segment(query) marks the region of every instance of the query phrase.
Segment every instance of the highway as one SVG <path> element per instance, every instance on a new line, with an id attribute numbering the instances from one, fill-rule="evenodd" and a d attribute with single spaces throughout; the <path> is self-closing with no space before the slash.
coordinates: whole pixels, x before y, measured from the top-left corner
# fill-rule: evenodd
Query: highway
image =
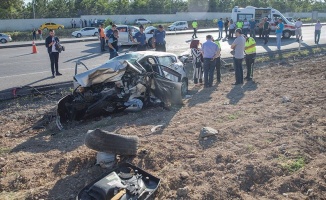
<path id="1" fill-rule="evenodd" d="M 67 50 L 60 54 L 59 63 L 59 70 L 63 75 L 53 79 L 51 76 L 50 63 L 48 54 L 45 45 L 37 46 L 38 54 L 31 54 L 32 50 L 32 46 L 26 47 L 4 48 L 0 49 L 0 91 L 15 87 L 26 86 L 35 86 L 55 83 L 67 81 L 71 81 L 74 74 L 75 62 L 80 60 L 86 64 L 88 68 L 93 68 L 105 62 L 109 57 L 108 51 L 100 54 L 99 41 L 88 41 L 86 42 L 68 43 L 64 45 Z M 192 34 L 180 34 L 176 35 L 166 35 L 167 47 L 167 51 L 175 53 L 179 55 L 184 52 L 189 51 L 189 44 Z M 302 47 L 311 46 L 315 46 L 314 41 L 314 26 L 308 26 L 303 28 L 303 38 Z M 262 39 L 257 39 L 257 53 L 276 51 L 276 43 L 275 36 L 272 35 L 268 44 L 264 46 Z M 282 39 L 282 49 L 298 48 L 299 44 L 293 36 L 289 39 Z M 232 44 L 233 40 L 221 41 L 222 49 L 222 58 L 231 57 L 230 50 L 230 44 Z M 215 30 L 214 32 L 200 33 L 197 34 L 202 43 L 205 41 L 205 35 L 210 34 L 215 37 L 219 34 Z M 322 28 L 320 44 L 326 44 L 326 35 Z M 135 50 L 135 47 L 129 47 L 131 46 L 122 48 L 121 53 Z M 80 72 L 85 69 L 79 68 Z"/>

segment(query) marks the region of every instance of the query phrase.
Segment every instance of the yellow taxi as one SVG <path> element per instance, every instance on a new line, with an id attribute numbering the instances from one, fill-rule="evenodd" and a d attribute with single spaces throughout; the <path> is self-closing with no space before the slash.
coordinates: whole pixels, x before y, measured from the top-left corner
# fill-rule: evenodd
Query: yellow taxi
<path id="1" fill-rule="evenodd" d="M 51 29 L 55 30 L 53 29 L 63 29 L 64 27 L 64 25 L 53 23 L 45 23 L 41 25 L 40 28 L 42 30 Z"/>

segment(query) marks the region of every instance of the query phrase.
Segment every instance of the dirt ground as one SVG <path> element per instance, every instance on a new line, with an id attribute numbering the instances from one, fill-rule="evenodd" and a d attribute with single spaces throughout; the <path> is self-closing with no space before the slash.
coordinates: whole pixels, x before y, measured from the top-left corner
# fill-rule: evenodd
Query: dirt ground
<path id="1" fill-rule="evenodd" d="M 254 70 L 254 81 L 248 82 L 241 86 L 233 86 L 234 72 L 224 74 L 221 84 L 206 89 L 190 84 L 190 98 L 184 100 L 184 105 L 169 109 L 157 108 L 148 108 L 139 112 L 126 112 L 113 116 L 75 124 L 74 128 L 60 132 L 56 129 L 53 122 L 48 125 L 42 123 L 51 119 L 52 113 L 60 94 L 49 96 L 28 97 L 2 102 L 0 106 L 1 111 L 0 120 L 0 199 L 74 199 L 80 189 L 107 170 L 96 165 L 96 152 L 84 146 L 84 138 L 87 131 L 97 128 L 126 135 L 136 135 L 141 139 L 137 157 L 119 158 L 130 162 L 163 180 L 155 199 L 315 199 L 326 199 L 326 88 L 326 56 L 308 57 L 280 63 L 274 62 Z M 204 138 L 199 138 L 202 127 L 211 127 L 218 131 L 217 135 Z M 152 133 L 151 128 L 157 125 L 164 125 L 162 130 Z M 41 129 L 32 130 L 33 125 Z"/>

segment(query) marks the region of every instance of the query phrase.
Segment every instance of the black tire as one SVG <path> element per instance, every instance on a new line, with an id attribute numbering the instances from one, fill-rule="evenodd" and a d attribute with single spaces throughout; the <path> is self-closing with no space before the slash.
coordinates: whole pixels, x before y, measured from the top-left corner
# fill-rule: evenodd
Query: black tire
<path id="1" fill-rule="evenodd" d="M 86 135 L 85 140 L 85 144 L 88 148 L 101 152 L 112 153 L 120 155 L 136 155 L 137 153 L 138 146 L 139 142 L 139 138 L 136 136 L 129 136 L 121 135 L 110 132 L 104 131 L 100 129 L 97 129 L 93 131 L 89 131 Z"/>
<path id="2" fill-rule="evenodd" d="M 58 28 L 59 30 L 63 28 L 61 27 L 60 25 Z"/>
<path id="3" fill-rule="evenodd" d="M 80 38 L 81 36 L 81 34 L 79 32 L 77 35 L 77 38 Z"/>
<path id="4" fill-rule="evenodd" d="M 182 83 L 181 89 L 181 93 L 182 97 L 185 97 L 187 95 L 188 91 L 188 79 L 187 78 L 183 78 L 181 83 Z"/>
<path id="5" fill-rule="evenodd" d="M 6 43 L 7 41 L 7 40 L 3 38 L 1 40 L 0 39 L 1 43 Z"/>
<path id="6" fill-rule="evenodd" d="M 283 37 L 283 38 L 287 39 L 291 37 L 291 32 L 289 31 L 284 31 L 282 35 Z"/>

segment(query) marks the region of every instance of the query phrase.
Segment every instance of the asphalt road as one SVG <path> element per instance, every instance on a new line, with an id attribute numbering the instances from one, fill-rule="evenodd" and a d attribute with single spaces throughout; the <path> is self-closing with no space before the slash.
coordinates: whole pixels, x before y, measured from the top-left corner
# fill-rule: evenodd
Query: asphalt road
<path id="1" fill-rule="evenodd" d="M 74 74 L 75 66 L 75 62 L 80 60 L 86 64 L 88 68 L 93 68 L 105 62 L 109 57 L 108 51 L 100 54 L 98 41 L 88 41 L 86 42 L 68 43 L 64 44 L 66 50 L 60 54 L 59 65 L 60 72 L 64 75 L 52 79 L 51 76 L 49 56 L 44 45 L 37 45 L 38 54 L 31 54 L 32 50 L 32 46 L 28 47 L 20 47 L 1 49 L 0 52 L 0 91 L 1 91 L 11 88 L 23 86 L 35 86 L 55 83 L 67 81 L 71 81 Z M 189 44 L 192 34 L 180 34 L 176 35 L 169 35 L 166 37 L 167 45 L 167 51 L 175 53 L 178 55 L 189 51 Z M 276 51 L 276 43 L 275 36 L 270 36 L 270 40 L 267 45 L 263 45 L 263 41 L 261 39 L 257 39 L 257 53 Z M 309 26 L 307 27 L 303 27 L 303 38 L 302 47 L 315 45 L 314 42 L 314 26 Z M 295 41 L 295 37 L 282 40 L 282 49 L 298 48 L 299 44 Z M 230 44 L 234 41 L 232 40 L 221 42 L 222 48 L 222 58 L 231 57 L 230 50 Z M 215 37 L 219 34 L 215 31 L 213 32 L 199 33 L 197 34 L 200 40 L 204 43 L 206 34 L 211 34 Z M 128 51 L 132 51 L 136 48 L 131 46 L 122 48 L 122 53 Z M 325 45 L 326 41 L 324 38 L 326 38 L 325 32 L 322 32 L 320 43 Z M 79 67 L 79 72 L 84 71 L 83 67 Z"/>

